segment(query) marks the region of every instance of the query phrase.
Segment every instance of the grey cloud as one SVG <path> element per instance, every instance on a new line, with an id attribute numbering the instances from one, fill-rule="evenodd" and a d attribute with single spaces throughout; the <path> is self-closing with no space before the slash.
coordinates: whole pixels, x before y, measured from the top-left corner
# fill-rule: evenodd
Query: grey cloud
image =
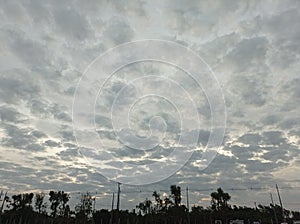
<path id="1" fill-rule="evenodd" d="M 39 87 L 32 78 L 31 75 L 25 72 L 18 70 L 13 70 L 15 71 L 0 72 L 2 73 L 0 77 L 0 98 L 4 102 L 11 104 L 15 104 L 22 100 L 28 101 L 32 98 L 36 97 L 40 93 L 40 89 Z"/>
<path id="2" fill-rule="evenodd" d="M 198 112 L 205 117 L 205 119 L 209 120 L 210 119 L 211 119 L 212 114 L 210 105 L 207 99 L 206 99 L 198 109 Z"/>
<path id="3" fill-rule="evenodd" d="M 251 160 L 252 161 L 248 161 L 250 162 L 246 164 L 246 169 L 247 171 L 255 174 L 255 173 L 259 172 L 264 173 L 274 171 L 277 169 L 279 169 L 280 166 L 286 165 L 286 164 L 270 162 L 267 162 L 263 163 L 259 161 L 255 160 Z"/>
<path id="4" fill-rule="evenodd" d="M 202 145 L 206 145 L 210 136 L 211 133 L 209 131 L 205 130 L 201 130 L 200 129 L 199 134 L 198 142 L 202 144 Z"/>
<path id="5" fill-rule="evenodd" d="M 25 21 L 23 20 L 27 21 L 26 14 L 26 13 L 24 9 L 20 3 L 16 1 L 1 1 L 1 10 L 5 16 L 5 20 L 4 21 L 6 20 L 11 22 L 12 21 L 15 23 L 20 25 L 21 24 Z"/>
<path id="6" fill-rule="evenodd" d="M 268 114 L 268 115 L 262 118 L 261 121 L 263 125 L 274 125 L 280 121 L 282 119 L 280 115 L 270 114 Z"/>
<path id="7" fill-rule="evenodd" d="M 253 145 L 257 145 L 262 141 L 262 137 L 258 134 L 257 133 L 254 133 L 250 134 L 246 134 L 240 137 L 239 137 L 238 141 L 243 143 Z"/>
<path id="8" fill-rule="evenodd" d="M 128 2 L 129 1 L 119 0 L 121 1 L 117 1 L 113 2 L 114 7 L 116 8 L 119 13 L 125 16 L 135 15 L 136 16 L 146 16 L 147 12 L 148 13 L 145 9 L 146 5 L 146 2 L 136 0 Z"/>
<path id="9" fill-rule="evenodd" d="M 73 96 L 76 90 L 76 87 L 72 86 L 68 88 L 63 92 L 69 95 Z"/>
<path id="10" fill-rule="evenodd" d="M 263 154 L 262 157 L 263 158 L 267 160 L 271 161 L 276 164 L 278 164 L 278 160 L 282 160 L 283 161 L 287 164 L 292 158 L 291 159 L 288 155 L 288 151 L 284 149 L 280 148 L 279 150 L 275 148 L 270 148 L 269 151 Z"/>
<path id="11" fill-rule="evenodd" d="M 68 111 L 67 107 L 61 105 L 56 103 L 51 103 L 47 100 L 46 100 L 42 98 L 36 97 L 29 100 L 28 105 L 30 107 L 31 111 L 31 113 L 41 117 L 52 117 L 58 120 L 66 121 L 70 122 L 71 121 L 71 117 Z"/>
<path id="12" fill-rule="evenodd" d="M 230 151 L 239 159 L 239 162 L 244 162 L 250 159 L 251 158 L 253 153 L 249 149 L 249 147 L 242 147 L 235 145 L 234 145 L 230 147 Z"/>
<path id="13" fill-rule="evenodd" d="M 30 144 L 26 146 L 26 149 L 32 151 L 43 151 L 44 150 L 44 146 L 43 146 L 39 144 L 35 144 L 37 143 L 33 144 Z"/>
<path id="14" fill-rule="evenodd" d="M 236 33 L 232 32 L 232 33 L 222 36 L 218 37 L 211 41 L 202 45 L 200 45 L 200 49 L 198 51 L 202 58 L 204 58 L 207 63 L 212 67 L 214 67 L 220 63 L 222 62 L 223 58 L 227 55 L 229 50 L 235 48 L 240 39 L 239 35 Z"/>
<path id="15" fill-rule="evenodd" d="M 29 133 L 36 138 L 40 138 L 47 137 L 47 135 L 46 134 L 42 132 L 37 130 L 34 130 Z"/>
<path id="16" fill-rule="evenodd" d="M 285 138 L 283 138 L 283 136 L 282 132 L 278 131 L 267 131 L 269 132 L 264 132 L 263 135 L 263 143 L 267 144 L 268 145 L 275 145 L 273 146 L 279 145 L 285 143 Z"/>
<path id="17" fill-rule="evenodd" d="M 84 16 L 79 14 L 79 13 L 70 7 L 64 9 L 63 8 L 57 9 L 54 13 L 56 23 L 59 28 L 60 32 L 64 33 L 68 39 L 71 38 L 81 40 L 81 41 L 85 39 L 89 36 L 91 32 L 89 28 L 89 25 Z"/>
<path id="18" fill-rule="evenodd" d="M 39 164 L 34 168 L 29 168 L 25 165 L 28 161 L 21 161 L 23 165 L 5 163 L 5 157 L 2 158 L 0 176 L 4 183 L 1 187 L 14 188 L 18 191 L 29 189 L 41 189 L 60 188 L 67 191 L 84 191 L 88 189 L 103 189 L 102 185 L 112 190 L 117 184 L 108 181 L 92 167 L 78 160 L 78 150 L 71 126 L 70 109 L 75 87 L 85 67 L 97 56 L 109 47 L 139 38 L 162 38 L 168 40 L 175 40 L 197 52 L 211 66 L 223 87 L 228 111 L 228 128 L 223 150 L 233 156 L 219 154 L 206 170 L 200 173 L 197 164 L 202 155 L 201 149 L 194 153 L 191 160 L 176 174 L 164 181 L 142 188 L 147 190 L 160 189 L 169 190 L 170 183 L 196 188 L 212 188 L 216 186 L 236 187 L 265 186 L 279 179 L 275 171 L 289 170 L 298 165 L 299 149 L 299 79 L 297 74 L 299 57 L 299 5 L 295 1 L 252 3 L 232 1 L 217 1 L 211 2 L 187 1 L 148 2 L 102 1 L 74 2 L 29 0 L 24 2 L 4 1 L 0 8 L 1 32 L 0 60 L 8 56 L 14 60 L 8 65 L 25 68 L 2 71 L 0 77 L 0 113 L 3 148 L 33 157 L 32 164 Z M 168 124 L 167 139 L 174 138 L 165 144 L 147 151 L 136 150 L 122 146 L 106 149 L 118 160 L 132 159 L 131 163 L 141 165 L 141 172 L 145 169 L 145 165 L 170 155 L 173 150 L 172 144 L 179 129 L 177 117 L 165 110 L 166 106 L 162 104 L 140 119 L 141 114 L 137 113 L 132 122 L 141 128 L 147 129 L 150 115 L 161 115 Z M 116 76 L 109 81 L 99 102 L 99 113 L 95 118 L 100 137 L 110 142 L 116 139 L 108 111 L 120 89 L 125 86 L 127 76 Z M 199 92 L 194 91 L 198 86 L 179 72 L 174 77 L 190 93 L 197 104 L 199 115 L 205 122 L 209 123 L 211 114 L 209 104 Z M 43 119 L 54 125 L 58 124 L 55 133 L 42 132 L 34 127 L 36 122 Z M 206 145 L 210 132 L 204 129 L 200 130 L 199 145 Z M 106 161 L 107 154 L 95 153 L 95 149 L 85 150 L 93 158 Z M 118 102 L 124 106 L 137 95 L 133 92 L 128 91 L 124 101 Z M 135 71 L 127 70 L 124 74 L 131 78 L 139 77 L 141 69 Z M 240 196 L 245 200 L 254 198 L 258 195 L 252 191 Z M 151 69 L 143 70 L 151 74 L 160 72 L 154 64 Z M 119 165 L 118 161 L 107 161 L 108 164 Z M 47 153 L 54 147 L 56 155 Z M 192 198 L 198 200 L 200 196 L 195 194 Z M 36 150 L 42 153 L 35 155 Z M 158 88 L 155 83 L 153 88 Z M 133 204 L 128 202 L 126 206 Z"/>
<path id="19" fill-rule="evenodd" d="M 46 1 L 31 0 L 29 1 L 24 1 L 23 4 L 24 7 L 27 11 L 28 15 L 29 15 L 33 18 L 35 25 L 46 25 L 46 24 L 51 22 L 51 14 L 48 8 L 47 9 L 47 5 Z"/>
<path id="20" fill-rule="evenodd" d="M 111 41 L 115 44 L 119 44 L 131 41 L 134 35 L 134 33 L 129 24 L 125 21 L 114 18 L 115 19 L 112 19 L 106 27 L 103 33 L 103 37 L 105 41 L 111 42 Z"/>
<path id="21" fill-rule="evenodd" d="M 71 117 L 69 113 L 66 112 L 67 108 L 64 106 L 57 104 L 55 104 L 51 106 L 50 110 L 56 119 L 67 121 L 71 121 Z"/>
<path id="22" fill-rule="evenodd" d="M 24 121 L 24 120 L 20 118 L 24 117 L 15 109 L 11 107 L 2 106 L 1 108 L 0 106 L 0 117 L 2 122 L 9 122 L 18 123 Z"/>
<path id="23" fill-rule="evenodd" d="M 49 102 L 45 101 L 46 100 L 38 99 L 37 97 L 32 99 L 31 99 L 28 104 L 29 104 L 30 108 L 31 108 L 31 112 L 34 114 L 41 114 L 45 115 L 50 113 L 49 108 Z"/>
<path id="24" fill-rule="evenodd" d="M 239 160 L 233 157 L 230 157 L 218 154 L 213 161 L 203 172 L 206 174 L 210 174 L 212 175 L 216 173 L 221 172 L 227 175 L 231 172 L 236 169 L 238 169 L 237 165 Z"/>
<path id="25" fill-rule="evenodd" d="M 294 110 L 298 108 L 300 104 L 300 87 L 299 89 L 300 84 L 300 80 L 299 78 L 295 78 L 295 79 L 288 81 L 283 85 L 281 90 L 280 92 L 284 94 L 287 98 L 283 104 L 282 109 L 283 111 L 287 111 Z"/>
<path id="26" fill-rule="evenodd" d="M 278 126 L 283 129 L 288 130 L 299 127 L 300 123 L 300 119 L 299 116 L 294 116 L 296 117 L 284 119 Z"/>
<path id="27" fill-rule="evenodd" d="M 71 131 L 68 127 L 62 126 L 61 127 L 61 131 L 60 129 L 59 133 L 61 137 L 64 141 L 70 141 L 74 142 L 75 140 L 74 134 L 72 130 Z"/>
<path id="28" fill-rule="evenodd" d="M 97 133 L 98 133 L 100 138 L 103 139 L 101 138 L 112 140 L 116 140 L 116 136 L 117 137 L 115 133 L 112 129 L 110 130 L 103 130 L 99 129 L 98 131 L 97 129 Z"/>
<path id="29" fill-rule="evenodd" d="M 180 122 L 178 118 L 171 113 L 168 113 L 168 111 L 164 112 L 163 111 L 154 115 L 162 118 L 166 125 L 166 131 L 172 133 L 180 133 Z M 150 120 L 154 117 L 152 116 L 148 117 L 146 117 L 143 121 L 141 126 L 140 127 L 140 128 L 149 129 Z M 162 131 L 164 125 L 160 122 L 156 122 L 158 123 L 156 127 L 151 123 L 151 128 L 153 128 L 157 130 L 158 131 Z"/>
<path id="30" fill-rule="evenodd" d="M 267 19 L 266 18 L 266 23 L 264 25 L 263 29 L 266 29 L 273 37 L 279 44 L 283 44 L 283 42 L 287 41 L 291 44 L 295 45 L 299 45 L 298 41 L 300 37 L 300 29 L 296 21 L 300 21 L 300 17 L 299 6 L 297 9 L 296 3 L 295 8 L 294 8 L 287 10 Z"/>
<path id="31" fill-rule="evenodd" d="M 36 41 L 28 38 L 26 38 L 26 34 L 20 32 L 12 31 L 13 32 L 9 32 L 9 36 L 6 38 L 9 38 L 9 43 L 13 52 L 23 61 L 32 67 L 39 67 L 46 66 L 49 62 L 49 58 L 47 50 L 47 46 L 44 45 L 39 42 Z"/>
<path id="32" fill-rule="evenodd" d="M 116 98 L 118 99 L 115 103 L 117 107 L 128 104 L 128 102 L 134 98 L 136 94 L 136 90 L 133 86 L 129 86 L 125 83 L 118 80 L 117 81 L 113 81 L 111 85 L 105 86 L 106 87 L 102 90 L 103 92 L 103 96 L 107 107 L 110 109 L 113 103 Z M 117 98 L 118 94 L 122 89 L 127 90 L 122 92 L 122 96 Z"/>
<path id="33" fill-rule="evenodd" d="M 237 95 L 241 96 L 244 101 L 245 104 L 248 104 L 258 106 L 263 106 L 266 102 L 266 95 L 265 84 L 260 80 L 256 80 L 256 78 L 252 77 L 251 78 L 246 76 L 237 76 L 233 78 L 232 77 L 232 81 L 231 85 L 232 91 L 236 93 Z"/>
<path id="34" fill-rule="evenodd" d="M 263 65 L 265 61 L 265 56 L 266 56 L 268 40 L 266 38 L 262 37 L 255 37 L 257 38 L 246 39 L 242 39 L 232 51 L 230 51 L 228 55 L 226 55 L 225 59 L 224 57 L 225 63 L 232 63 L 235 67 L 235 71 L 233 72 L 243 72 L 256 65 Z"/>
<path id="35" fill-rule="evenodd" d="M 38 143 L 37 144 L 37 140 L 41 137 L 45 136 L 46 135 L 40 132 L 36 132 L 30 128 L 18 128 L 17 126 L 11 125 L 6 125 L 4 126 L 7 136 L 7 137 L 2 140 L 2 144 L 6 145 L 7 146 L 16 148 L 21 149 L 26 149 L 30 151 L 40 151 L 44 149 L 44 147 Z"/>
<path id="36" fill-rule="evenodd" d="M 77 146 L 73 147 L 69 147 L 66 149 L 57 153 L 57 157 L 58 156 L 63 160 L 70 161 L 74 160 L 74 161 L 80 157 L 79 150 Z M 64 145 L 66 145 L 65 143 Z"/>
<path id="37" fill-rule="evenodd" d="M 51 147 L 59 147 L 60 145 L 61 144 L 57 142 L 52 140 L 47 140 L 44 142 L 46 146 Z"/>
<path id="38" fill-rule="evenodd" d="M 95 122 L 97 126 L 99 125 L 102 129 L 103 127 L 111 129 L 112 128 L 112 124 L 111 119 L 105 116 L 100 115 L 96 115 L 95 118 Z"/>

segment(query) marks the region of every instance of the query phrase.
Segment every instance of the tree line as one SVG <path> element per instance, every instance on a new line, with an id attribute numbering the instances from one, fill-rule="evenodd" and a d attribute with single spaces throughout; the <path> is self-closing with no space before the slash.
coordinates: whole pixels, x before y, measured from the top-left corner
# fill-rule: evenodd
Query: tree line
<path id="1" fill-rule="evenodd" d="M 254 208 L 244 206 L 230 205 L 231 196 L 221 188 L 219 188 L 210 194 L 211 200 L 210 206 L 206 207 L 200 206 L 193 206 L 191 209 L 182 203 L 181 187 L 176 185 L 171 185 L 169 195 L 161 195 L 157 191 L 153 191 L 152 196 L 152 200 L 147 198 L 130 211 L 128 210 L 110 210 L 105 209 L 95 210 L 95 198 L 88 192 L 82 194 L 79 201 L 72 210 L 69 205 L 70 195 L 63 191 L 50 191 L 48 195 L 48 201 L 45 193 L 29 193 L 17 194 L 10 197 L 1 193 L 0 224 L 94 224 L 156 224 L 215 224 L 216 222 L 224 224 L 229 224 L 230 220 L 244 220 L 244 224 L 261 223 L 259 224 L 268 223 L 276 224 L 285 222 L 292 224 L 294 220 L 300 220 L 300 212 L 287 210 L 276 204 L 264 205 L 259 205 Z"/>

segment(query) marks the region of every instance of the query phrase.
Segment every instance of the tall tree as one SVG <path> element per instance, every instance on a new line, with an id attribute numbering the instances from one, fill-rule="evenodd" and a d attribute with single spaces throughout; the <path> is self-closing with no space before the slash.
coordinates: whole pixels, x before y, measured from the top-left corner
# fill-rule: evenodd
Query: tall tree
<path id="1" fill-rule="evenodd" d="M 92 217 L 93 207 L 93 203 L 95 199 L 94 199 L 90 193 L 91 192 L 87 192 L 87 193 L 81 195 L 81 198 L 80 203 L 75 206 L 75 210 L 78 216 L 85 216 L 86 218 L 90 218 Z"/>
<path id="2" fill-rule="evenodd" d="M 164 201 L 160 198 L 160 194 L 158 193 L 156 192 L 158 191 L 154 191 L 152 195 L 154 197 L 156 205 L 155 208 L 156 211 L 158 211 L 162 208 L 163 202 Z"/>
<path id="3" fill-rule="evenodd" d="M 50 191 L 49 196 L 49 200 L 51 204 L 50 209 L 52 210 L 51 215 L 56 218 L 58 211 L 60 216 L 66 216 L 67 211 L 69 207 L 66 206 L 68 201 L 69 201 L 70 196 L 66 193 L 63 191 L 53 192 L 55 191 Z"/>
<path id="4" fill-rule="evenodd" d="M 173 204 L 174 202 L 175 207 L 179 207 L 181 202 L 181 188 L 180 186 L 172 185 L 170 187 L 171 194 L 170 196 L 173 200 Z"/>
<path id="5" fill-rule="evenodd" d="M 22 194 L 14 195 L 12 197 L 12 201 L 10 205 L 12 206 L 15 211 L 17 210 L 32 209 L 31 205 L 34 194 L 32 193 L 24 193 L 26 194 Z"/>
<path id="6" fill-rule="evenodd" d="M 35 196 L 35 208 L 39 214 L 46 214 L 47 203 L 45 202 L 44 201 L 45 194 L 43 192 L 41 193 L 36 193 Z"/>
<path id="7" fill-rule="evenodd" d="M 227 193 L 222 190 L 222 188 L 218 188 L 216 192 L 212 192 L 211 195 L 211 199 L 212 209 L 217 210 L 221 210 L 229 207 L 228 204 L 228 202 L 231 198 L 231 196 Z"/>
<path id="8" fill-rule="evenodd" d="M 146 200 L 144 202 L 140 202 L 139 205 L 136 206 L 136 208 L 138 208 L 141 214 L 142 212 L 144 215 L 149 214 L 151 213 L 152 207 L 151 208 L 152 203 L 150 199 L 149 201 L 146 197 Z"/>

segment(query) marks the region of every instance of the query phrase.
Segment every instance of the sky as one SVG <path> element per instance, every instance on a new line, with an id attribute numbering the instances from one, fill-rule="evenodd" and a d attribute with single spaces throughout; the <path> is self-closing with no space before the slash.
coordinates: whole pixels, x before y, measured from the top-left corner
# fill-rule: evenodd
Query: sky
<path id="1" fill-rule="evenodd" d="M 110 208 L 111 195 L 117 190 L 116 181 L 122 182 L 121 209 L 131 209 L 146 198 L 150 198 L 154 189 L 165 195 L 172 183 L 182 186 L 183 202 L 185 202 L 185 188 L 189 186 L 190 205 L 209 205 L 211 191 L 221 186 L 232 196 L 231 204 L 251 206 L 270 203 L 270 192 L 275 193 L 275 183 L 279 185 L 283 203 L 286 208 L 300 210 L 300 158 L 299 154 L 300 148 L 300 1 L 198 1 L 194 0 L 186 1 L 78 1 L 0 0 L 0 180 L 0 190 L 12 193 L 63 190 L 70 193 L 74 204 L 82 192 L 90 191 L 97 196 L 97 208 Z"/>

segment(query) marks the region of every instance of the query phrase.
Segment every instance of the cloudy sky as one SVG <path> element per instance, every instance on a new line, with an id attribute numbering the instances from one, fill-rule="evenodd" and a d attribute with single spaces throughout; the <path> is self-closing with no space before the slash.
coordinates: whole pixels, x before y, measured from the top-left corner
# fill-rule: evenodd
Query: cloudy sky
<path id="1" fill-rule="evenodd" d="M 265 204 L 270 203 L 269 192 L 275 193 L 275 183 L 280 186 L 284 207 L 300 210 L 300 155 L 300 105 L 300 1 L 131 1 L 79 1 L 0 0 L 0 165 L 0 189 L 14 193 L 34 191 L 63 190 L 70 192 L 75 201 L 79 192 L 90 191 L 98 194 L 97 207 L 109 207 L 111 192 L 116 191 L 116 183 L 106 178 L 123 181 L 121 208 L 132 208 L 140 201 L 150 197 L 153 190 L 166 192 L 171 184 L 178 184 L 184 189 L 189 185 L 192 204 L 208 205 L 210 190 L 221 186 L 232 195 L 232 204 L 255 206 L 254 202 Z M 123 55 L 135 57 L 137 62 L 129 64 L 113 71 L 105 67 L 115 63 Z M 140 41 L 150 39 L 169 41 L 163 46 L 150 44 L 117 46 L 128 42 L 145 43 Z M 218 149 L 218 154 L 211 153 L 207 156 L 215 159 L 204 169 L 199 169 L 203 164 L 206 151 Z M 199 55 L 198 62 L 185 67 L 177 64 L 186 64 L 186 52 L 190 55 Z M 148 53 L 156 60 L 144 60 L 143 54 Z M 225 129 L 224 137 L 213 138 L 215 132 L 221 133 Z"/>

